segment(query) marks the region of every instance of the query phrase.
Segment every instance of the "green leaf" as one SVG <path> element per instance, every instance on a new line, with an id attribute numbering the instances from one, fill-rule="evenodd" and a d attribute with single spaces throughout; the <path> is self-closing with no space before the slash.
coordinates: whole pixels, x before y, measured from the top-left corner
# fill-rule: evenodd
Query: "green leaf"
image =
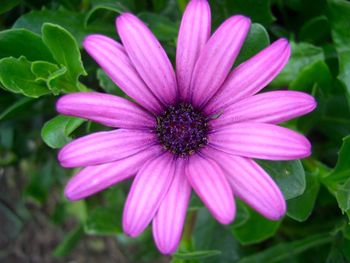
<path id="1" fill-rule="evenodd" d="M 329 21 L 330 21 L 332 37 L 335 44 L 336 49 L 338 53 L 339 63 L 339 73 L 338 78 L 343 83 L 347 90 L 348 96 L 349 98 L 350 94 L 350 45 L 349 47 L 350 39 L 350 30 L 349 32 L 350 24 L 350 2 L 343 0 L 328 0 L 329 11 Z"/>
<path id="2" fill-rule="evenodd" d="M 79 82 L 75 84 L 68 80 L 67 77 L 67 67 L 63 67 L 51 73 L 48 77 L 46 81 L 48 88 L 56 95 L 60 93 L 60 91 L 71 92 L 73 92 L 77 90 L 77 89 L 83 91 L 85 90 L 85 87 L 80 83 Z"/>
<path id="3" fill-rule="evenodd" d="M 123 97 L 125 96 L 125 94 L 110 78 L 103 70 L 99 68 L 97 71 L 97 78 L 99 81 L 99 85 L 102 89 L 108 93 L 117 95 Z"/>
<path id="4" fill-rule="evenodd" d="M 311 174 L 306 175 L 306 189 L 302 195 L 287 201 L 287 208 L 288 206 L 287 214 L 289 217 L 300 222 L 302 222 L 308 219 L 312 212 L 314 207 L 319 190 L 320 184 L 317 178 Z"/>
<path id="5" fill-rule="evenodd" d="M 303 68 L 317 61 L 324 60 L 324 55 L 322 49 L 313 45 L 306 43 L 297 43 L 291 42 L 291 46 L 292 50 L 291 57 L 288 63 L 280 74 L 272 81 L 270 85 L 274 87 L 288 86 L 292 81 L 296 78 Z"/>
<path id="6" fill-rule="evenodd" d="M 83 230 L 83 226 L 79 225 L 67 234 L 57 247 L 55 249 L 53 252 L 53 256 L 56 257 L 62 257 L 66 256 L 76 247 L 78 243 L 82 238 L 84 233 Z"/>
<path id="7" fill-rule="evenodd" d="M 120 186 L 115 186 L 105 190 L 95 197 L 98 198 L 103 198 L 104 202 L 100 200 L 97 205 L 92 201 L 96 201 L 92 198 L 91 202 L 87 202 L 88 206 L 88 210 L 87 219 L 84 226 L 85 233 L 96 235 L 113 235 L 122 233 L 121 224 L 122 207 L 124 206 L 125 198 L 125 193 Z"/>
<path id="8" fill-rule="evenodd" d="M 250 214 L 248 209 L 247 208 L 247 207 L 241 200 L 237 199 L 235 200 L 236 204 L 236 215 L 234 220 L 232 224 L 233 227 L 238 227 L 244 224 L 249 220 Z"/>
<path id="9" fill-rule="evenodd" d="M 281 243 L 271 247 L 266 248 L 261 252 L 251 255 L 245 257 L 238 261 L 238 263 L 248 263 L 267 262 L 271 263 L 280 262 L 290 262 L 289 260 L 295 259 L 297 255 L 301 253 L 314 247 L 318 247 L 331 242 L 332 239 L 329 234 L 316 234 L 316 235 L 300 240 L 295 241 L 287 243 Z"/>
<path id="10" fill-rule="evenodd" d="M 104 10 L 110 11 L 115 13 L 120 14 L 124 12 L 128 11 L 127 7 L 126 7 L 122 4 L 120 2 L 104 0 L 105 1 L 92 1 L 93 6 L 88 13 L 87 13 L 85 18 L 84 21 L 85 26 L 88 26 L 89 22 L 94 15 L 97 11 Z"/>
<path id="11" fill-rule="evenodd" d="M 64 66 L 67 70 L 67 78 L 74 83 L 78 83 L 79 75 L 86 75 L 86 73 L 82 63 L 79 49 L 77 43 L 73 37 L 68 31 L 61 27 L 53 24 L 45 23 L 42 28 L 42 38 L 44 42 L 48 47 L 53 55 L 55 59 L 59 64 Z M 77 84 L 77 91 L 79 87 Z"/>
<path id="12" fill-rule="evenodd" d="M 271 237 L 275 234 L 280 225 L 281 221 L 272 221 L 265 218 L 256 212 L 249 208 L 250 216 L 246 223 L 238 227 L 231 227 L 232 232 L 236 238 L 241 244 L 245 245 L 258 243 Z"/>
<path id="13" fill-rule="evenodd" d="M 102 207 L 98 207 L 93 209 L 89 211 L 86 223 L 85 224 L 84 229 L 87 234 L 100 235 L 106 235 L 119 234 L 123 232 L 120 226 L 120 218 L 116 214 L 116 206 L 104 206 Z"/>
<path id="14" fill-rule="evenodd" d="M 42 80 L 46 81 L 46 80 L 51 74 L 59 69 L 59 67 L 55 64 L 45 61 L 33 61 L 31 65 L 31 70 L 38 80 Z"/>
<path id="15" fill-rule="evenodd" d="M 301 29 L 299 35 L 299 39 L 304 42 L 309 42 L 314 43 L 321 42 L 326 40 L 330 34 L 330 26 L 328 20 L 326 16 L 320 16 L 313 18 L 306 23 L 304 25 Z"/>
<path id="16" fill-rule="evenodd" d="M 258 160 L 258 162 L 271 177 L 275 180 L 282 192 L 286 200 L 294 198 L 303 194 L 306 187 L 305 172 L 301 163 L 299 160 L 289 161 L 274 161 Z"/>
<path id="17" fill-rule="evenodd" d="M 203 259 L 202 258 L 201 262 L 206 263 L 216 263 L 235 262 L 239 257 L 239 246 L 237 242 L 234 238 L 231 232 L 228 228 L 218 223 L 205 208 L 198 210 L 196 223 L 193 232 L 194 243 L 196 251 L 200 251 L 215 250 L 221 251 L 220 256 L 213 256 L 209 258 Z"/>
<path id="18" fill-rule="evenodd" d="M 74 216 L 79 222 L 84 223 L 87 219 L 87 210 L 86 201 L 84 200 L 78 200 L 80 201 L 69 202 L 71 201 L 66 201 L 65 206 L 66 213 L 71 216 Z"/>
<path id="19" fill-rule="evenodd" d="M 17 112 L 21 110 L 33 102 L 33 100 L 32 98 L 24 97 L 22 98 L 21 98 L 13 104 L 12 105 L 8 107 L 0 113 L 0 121 L 8 119 L 14 116 Z"/>
<path id="20" fill-rule="evenodd" d="M 0 58 L 9 57 L 13 57 L 18 58 L 21 56 L 25 56 L 29 61 L 42 60 L 53 62 L 55 62 L 50 52 L 46 46 L 43 42 L 40 36 L 36 34 L 25 29 L 11 29 L 0 32 Z"/>
<path id="21" fill-rule="evenodd" d="M 173 254 L 173 257 L 177 259 L 184 260 L 195 260 L 202 259 L 214 256 L 220 255 L 222 252 L 218 250 L 205 250 L 203 251 L 185 252 L 178 252 Z"/>
<path id="22" fill-rule="evenodd" d="M 255 23 L 253 23 L 241 50 L 235 62 L 235 65 L 238 65 L 243 62 L 247 60 L 269 45 L 270 42 L 268 34 L 266 30 L 262 25 Z"/>
<path id="23" fill-rule="evenodd" d="M 342 211 L 342 212 L 347 213 L 347 214 L 350 220 L 350 178 L 343 183 L 336 186 L 335 195 L 336 198 L 339 206 Z"/>
<path id="24" fill-rule="evenodd" d="M 147 12 L 143 12 L 139 14 L 138 13 L 139 18 L 148 25 L 151 30 L 159 40 L 174 40 L 177 38 L 178 30 L 178 26 L 168 18 L 168 17 L 153 13 Z"/>
<path id="25" fill-rule="evenodd" d="M 21 0 L 3 0 L 1 1 L 0 10 L 0 14 L 4 13 L 10 10 L 20 4 Z"/>
<path id="26" fill-rule="evenodd" d="M 44 141 L 49 147 L 54 148 L 60 148 L 66 144 L 71 141 L 70 134 L 81 125 L 85 121 L 82 119 L 65 116 L 58 116 L 45 123 L 41 131 L 41 136 Z"/>
<path id="27" fill-rule="evenodd" d="M 311 92 L 314 88 L 318 88 L 322 90 L 324 94 L 330 93 L 332 86 L 332 76 L 330 71 L 327 65 L 324 61 L 317 61 L 313 63 L 304 67 L 297 76 L 294 81 L 290 83 L 290 88 L 293 90 L 306 91 Z"/>
<path id="28" fill-rule="evenodd" d="M 36 98 L 46 94 L 50 93 L 49 89 L 46 86 L 45 82 L 36 79 L 36 76 L 32 73 L 31 68 L 31 64 L 25 57 L 21 57 L 18 59 L 10 57 L 8 58 L 4 58 L 0 60 L 0 81 L 7 90 L 16 93 L 20 93 L 26 96 Z"/>
<path id="29" fill-rule="evenodd" d="M 211 4 L 213 10 L 212 12 L 214 16 L 219 10 L 227 16 L 232 14 L 242 14 L 247 16 L 251 18 L 253 22 L 257 22 L 266 26 L 272 23 L 275 19 L 272 14 L 270 4 L 271 6 L 271 0 L 237 0 L 233 1 L 229 0 L 223 0 L 219 1 L 214 1 Z"/>
<path id="30" fill-rule="evenodd" d="M 24 28 L 41 35 L 41 30 L 44 23 L 50 23 L 57 24 L 66 29 L 75 37 L 80 46 L 85 36 L 91 32 L 85 28 L 84 23 L 85 13 L 79 13 L 63 9 L 57 10 L 47 10 L 45 8 L 39 11 L 32 11 L 23 15 L 14 23 L 13 28 Z"/>
<path id="31" fill-rule="evenodd" d="M 324 182 L 327 184 L 334 184 L 343 183 L 349 179 L 350 177 L 350 136 L 348 136 L 343 139 L 343 143 L 341 148 L 339 152 L 339 155 L 337 163 L 335 168 L 325 179 L 324 177 Z"/>
<path id="32" fill-rule="evenodd" d="M 51 90 L 54 95 L 58 95 L 61 92 L 73 92 L 79 89 L 85 89 L 85 87 L 81 84 L 74 81 L 70 79 L 67 73 L 67 68 L 63 67 L 59 68 L 56 64 L 54 64 L 44 61 L 36 61 L 32 63 L 32 72 L 37 76 L 37 80 L 41 80 L 45 81 L 47 86 L 49 90 Z"/>
<path id="33" fill-rule="evenodd" d="M 339 157 L 335 168 L 327 177 L 323 178 L 323 181 L 329 189 L 335 196 L 337 200 L 339 206 L 343 213 L 347 213 L 350 219 L 350 136 L 348 136 L 343 139 L 343 144 L 341 148 L 339 153 Z"/>

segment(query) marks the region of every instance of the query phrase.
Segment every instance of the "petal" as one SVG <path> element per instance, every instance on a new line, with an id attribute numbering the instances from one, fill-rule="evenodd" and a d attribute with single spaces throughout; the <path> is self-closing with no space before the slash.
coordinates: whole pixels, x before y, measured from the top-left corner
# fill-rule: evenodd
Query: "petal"
<path id="1" fill-rule="evenodd" d="M 126 158 L 114 162 L 85 168 L 72 177 L 65 188 L 65 195 L 68 199 L 73 201 L 85 198 L 124 180 L 134 175 L 149 158 L 155 157 L 162 152 L 160 146 L 153 146 L 141 152 Z"/>
<path id="2" fill-rule="evenodd" d="M 172 155 L 168 153 L 164 153 L 164 154 L 145 163 L 136 176 L 126 201 L 123 214 L 123 228 L 125 233 L 133 237 L 138 236 L 147 226 L 151 221 L 157 211 L 169 188 L 173 179 L 175 171 L 175 163 Z"/>
<path id="3" fill-rule="evenodd" d="M 112 95 L 94 92 L 80 92 L 78 93 L 69 94 L 60 98 L 57 103 L 56 106 L 57 111 L 62 114 L 83 118 L 98 122 L 105 125 L 113 127 L 128 128 L 132 129 L 135 128 L 146 128 L 155 127 L 155 118 L 146 112 L 141 108 L 135 104 L 125 99 Z"/>
<path id="4" fill-rule="evenodd" d="M 155 242 L 159 250 L 164 254 L 171 254 L 175 252 L 180 241 L 184 223 L 185 222 L 186 212 L 188 206 L 191 190 L 190 186 L 185 175 L 184 167 L 185 163 L 184 159 L 180 158 L 176 160 L 176 169 L 174 178 L 168 191 L 160 206 L 156 215 L 153 221 L 153 234 Z"/>
<path id="5" fill-rule="evenodd" d="M 137 71 L 144 81 L 161 102 L 162 101 L 166 105 L 174 104 L 177 97 L 177 87 L 175 75 L 172 65 L 166 53 L 154 35 L 144 23 L 135 16 L 129 13 L 124 13 L 118 17 L 116 23 L 118 32 L 127 53 Z"/>
<path id="6" fill-rule="evenodd" d="M 316 106 L 316 102 L 314 98 L 306 93 L 294 91 L 271 91 L 273 92 L 268 92 L 249 97 L 231 105 L 224 109 L 222 114 L 216 119 L 212 120 L 211 124 L 214 129 L 222 126 L 240 122 L 259 122 L 277 124 L 311 112 Z"/>
<path id="7" fill-rule="evenodd" d="M 222 127 L 211 134 L 210 134 L 208 139 L 211 146 L 225 152 L 240 156 L 254 158 L 272 160 L 290 160 L 304 158 L 311 154 L 311 146 L 308 140 L 304 136 L 289 129 L 270 124 L 258 123 L 238 123 Z"/>
<path id="8" fill-rule="evenodd" d="M 282 193 L 276 184 L 271 178 L 257 163 L 250 159 L 234 156 L 218 151 L 212 150 L 210 155 L 215 158 L 224 171 L 228 180 L 232 187 L 235 194 L 241 199 L 265 217 L 271 220 L 278 220 L 282 218 L 286 211 L 286 203 Z"/>
<path id="9" fill-rule="evenodd" d="M 234 219 L 235 213 L 235 205 L 231 188 L 223 172 L 217 163 L 208 158 L 204 158 L 197 154 L 198 155 L 191 156 L 186 170 L 187 177 L 192 187 L 214 217 L 222 224 L 229 224 Z"/>
<path id="10" fill-rule="evenodd" d="M 179 31 L 176 52 L 176 72 L 179 90 L 183 100 L 188 101 L 189 99 L 189 90 L 193 69 L 201 51 L 209 38 L 211 29 L 211 18 L 210 7 L 207 0 L 193 0 L 189 2 L 183 15 Z"/>
<path id="11" fill-rule="evenodd" d="M 202 50 L 194 68 L 190 90 L 190 94 L 192 101 L 195 106 L 200 107 L 206 103 L 216 92 L 220 87 L 226 78 L 238 54 L 250 27 L 250 19 L 240 15 L 236 15 L 228 19 L 216 30 Z"/>
<path id="12" fill-rule="evenodd" d="M 96 61 L 116 84 L 130 97 L 136 100 L 141 105 L 154 113 L 158 113 L 162 111 L 162 106 L 161 104 L 147 87 L 134 68 L 123 47 L 117 42 L 110 38 L 100 35 L 90 35 L 84 40 L 83 45 L 87 51 Z"/>
<path id="13" fill-rule="evenodd" d="M 241 99 L 254 95 L 268 84 L 277 76 L 287 63 L 290 55 L 290 45 L 286 39 L 281 39 L 276 41 L 272 44 L 247 61 L 239 65 L 229 76 L 219 91 L 210 101 L 205 108 L 205 112 L 208 114 L 215 113 L 220 111 L 229 105 Z"/>
<path id="14" fill-rule="evenodd" d="M 144 131 L 119 129 L 118 130 L 94 133 L 80 138 L 64 146 L 59 153 L 58 158 L 61 165 L 67 168 L 87 166 L 111 162 L 130 156 L 147 148 L 156 143 L 155 135 L 152 133 Z"/>

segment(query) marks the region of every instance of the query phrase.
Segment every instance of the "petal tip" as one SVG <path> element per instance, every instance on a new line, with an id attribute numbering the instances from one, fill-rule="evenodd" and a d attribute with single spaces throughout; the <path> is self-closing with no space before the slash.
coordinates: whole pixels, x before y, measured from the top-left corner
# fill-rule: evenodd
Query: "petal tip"
<path id="1" fill-rule="evenodd" d="M 310 106 L 311 104 L 311 108 L 310 112 L 314 110 L 317 106 L 318 104 L 315 98 L 314 97 L 309 95 L 311 97 L 311 101 Z"/>
<path id="2" fill-rule="evenodd" d="M 63 108 L 64 108 L 65 96 L 61 96 L 63 97 L 60 97 L 57 101 L 55 105 L 55 108 L 58 113 L 61 113 Z"/>
<path id="3" fill-rule="evenodd" d="M 166 255 L 170 255 L 175 253 L 177 249 L 177 246 L 173 247 L 175 246 L 165 246 L 157 244 L 156 244 L 158 249 L 162 254 Z"/>
<path id="4" fill-rule="evenodd" d="M 236 15 L 235 15 L 231 17 L 232 19 L 233 20 L 234 20 L 238 22 L 238 21 L 244 24 L 244 26 L 249 27 L 250 27 L 251 23 L 251 19 L 248 17 L 244 15 L 240 14 Z"/>
<path id="5" fill-rule="evenodd" d="M 125 12 L 123 13 L 122 13 L 118 16 L 116 18 L 116 23 L 117 27 L 122 23 L 126 21 L 124 20 L 129 20 L 137 18 L 136 16 L 129 12 Z"/>
<path id="6" fill-rule="evenodd" d="M 65 188 L 64 192 L 64 196 L 70 201 L 77 201 L 81 199 L 74 191 L 73 186 L 72 188 L 69 184 L 69 182 Z"/>
<path id="7" fill-rule="evenodd" d="M 224 225 L 226 225 L 230 224 L 234 221 L 235 217 L 235 207 L 233 207 L 233 208 L 226 211 L 225 212 L 227 213 L 216 214 L 212 213 L 214 217 L 215 217 L 217 221 Z"/>
<path id="8" fill-rule="evenodd" d="M 64 168 L 73 168 L 74 166 L 75 165 L 71 163 L 69 159 L 69 157 L 67 160 L 66 151 L 66 147 L 63 147 L 59 152 L 57 158 L 60 165 Z"/>
<path id="9" fill-rule="evenodd" d="M 233 214 L 232 216 L 222 217 L 222 215 L 219 219 L 218 217 L 216 218 L 220 223 L 224 225 L 228 225 L 232 223 L 234 219 L 234 218 Z"/>
<path id="10" fill-rule="evenodd" d="M 278 221 L 282 219 L 285 216 L 286 212 L 286 203 L 284 199 L 283 201 L 283 205 L 279 208 L 273 211 L 272 210 L 270 214 L 266 214 L 265 217 L 270 220 L 274 221 Z"/>
<path id="11" fill-rule="evenodd" d="M 133 238 L 137 237 L 140 233 L 140 231 L 137 231 L 130 226 L 130 224 L 127 224 L 125 220 L 123 220 L 122 229 L 123 227 L 123 232 L 128 236 Z"/>

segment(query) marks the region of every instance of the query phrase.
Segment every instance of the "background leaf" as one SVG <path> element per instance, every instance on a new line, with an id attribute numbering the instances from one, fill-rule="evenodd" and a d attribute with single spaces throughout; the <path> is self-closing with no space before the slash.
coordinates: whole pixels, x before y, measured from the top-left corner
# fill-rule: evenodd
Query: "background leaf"
<path id="1" fill-rule="evenodd" d="M 350 22 L 349 18 L 350 14 L 350 4 L 348 1 L 340 0 L 328 0 L 329 6 L 329 17 L 332 33 L 332 37 L 334 41 L 338 54 L 339 62 L 339 73 L 338 77 L 346 87 L 349 97 L 350 93 L 350 49 L 349 45 L 350 39 L 350 31 L 348 30 L 350 26 Z"/>
<path id="2" fill-rule="evenodd" d="M 297 197 L 304 193 L 306 186 L 305 173 L 302 165 L 300 161 L 296 160 L 297 161 L 273 161 L 259 160 L 258 162 L 264 169 L 276 182 L 280 188 L 286 200 Z"/>
<path id="3" fill-rule="evenodd" d="M 58 116 L 45 123 L 41 131 L 42 138 L 47 145 L 52 148 L 59 148 L 63 146 L 68 143 L 71 139 L 70 134 L 84 122 L 84 120 L 77 118 L 65 116 Z"/>
<path id="4" fill-rule="evenodd" d="M 250 30 L 237 58 L 234 65 L 238 65 L 243 62 L 247 60 L 269 45 L 269 43 L 270 43 L 268 34 L 266 30 L 262 25 L 255 23 L 254 22 L 251 26 Z"/>

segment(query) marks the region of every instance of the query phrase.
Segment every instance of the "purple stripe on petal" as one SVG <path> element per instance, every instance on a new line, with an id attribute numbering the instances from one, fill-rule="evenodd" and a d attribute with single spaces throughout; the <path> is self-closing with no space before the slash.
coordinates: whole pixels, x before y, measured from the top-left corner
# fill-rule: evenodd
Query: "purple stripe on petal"
<path id="1" fill-rule="evenodd" d="M 238 54 L 250 27 L 250 19 L 243 16 L 237 15 L 228 19 L 215 31 L 202 50 L 194 68 L 190 90 L 190 94 L 193 104 L 198 107 L 203 106 L 216 92 L 220 88 L 227 76 Z"/>
<path id="2" fill-rule="evenodd" d="M 166 53 L 157 39 L 145 24 L 135 16 L 129 13 L 124 13 L 118 17 L 116 23 L 118 32 L 127 53 L 134 66 L 144 81 L 161 102 L 162 101 L 166 105 L 173 104 L 176 100 L 178 95 L 175 74 L 171 63 Z"/>
<path id="3" fill-rule="evenodd" d="M 189 92 L 193 69 L 201 51 L 209 38 L 211 29 L 211 18 L 210 7 L 207 0 L 193 0 L 189 2 L 183 15 L 179 31 L 176 54 L 176 72 L 179 90 L 183 100 L 188 101 L 189 99 Z"/>
<path id="4" fill-rule="evenodd" d="M 156 98 L 148 88 L 138 74 L 127 55 L 122 45 L 110 38 L 100 35 L 89 35 L 84 41 L 83 46 L 87 51 L 96 61 L 116 84 L 129 96 L 137 101 L 141 105 L 154 113 L 158 113 L 162 111 L 162 105 Z"/>
<path id="5" fill-rule="evenodd" d="M 311 146 L 308 140 L 304 136 L 289 129 L 270 124 L 258 123 L 237 123 L 219 128 L 209 135 L 209 144 L 215 148 L 234 155 L 252 158 L 272 160 L 290 160 L 308 157 L 311 153 Z"/>
<path id="6" fill-rule="evenodd" d="M 268 84 L 277 76 L 287 63 L 290 55 L 290 45 L 286 39 L 281 39 L 276 41 L 253 57 L 238 66 L 229 76 L 221 88 L 213 98 L 209 102 L 204 109 L 207 114 L 217 113 L 229 105 L 236 102 L 241 99 L 254 95 Z"/>
<path id="7" fill-rule="evenodd" d="M 106 163 L 122 159 L 132 155 L 145 149 L 156 143 L 156 139 L 154 134 L 150 132 L 135 130 L 118 129 L 118 130 L 103 132 L 97 132 L 80 138 L 64 146 L 60 151 L 58 157 L 59 161 L 62 166 L 67 168 L 87 166 Z"/>
<path id="8" fill-rule="evenodd" d="M 57 111 L 62 114 L 72 116 L 88 119 L 108 126 L 133 129 L 137 129 L 155 127 L 155 118 L 137 105 L 125 99 L 112 95 L 94 92 L 81 92 L 79 93 L 67 94 L 59 99 L 56 105 Z"/>
<path id="9" fill-rule="evenodd" d="M 175 252 L 180 241 L 184 223 L 185 222 L 186 212 L 188 206 L 191 190 L 189 183 L 186 178 L 184 168 L 185 160 L 179 157 L 176 161 L 176 171 L 171 185 L 168 192 L 163 200 L 153 221 L 153 234 L 155 242 L 159 250 L 164 254 L 171 254 Z"/>
<path id="10" fill-rule="evenodd" d="M 65 189 L 65 194 L 68 199 L 73 201 L 85 198 L 124 180 L 134 175 L 148 159 L 153 158 L 161 154 L 162 149 L 158 146 L 153 146 L 143 151 L 129 157 L 110 163 L 86 167 L 79 172 L 70 179 Z"/>
<path id="11" fill-rule="evenodd" d="M 210 156 L 215 159 L 222 168 L 236 195 L 265 217 L 272 220 L 278 220 L 282 218 L 286 211 L 286 203 L 282 193 L 276 184 L 266 172 L 255 162 L 253 160 L 236 156 L 230 155 L 214 149 L 208 149 L 206 155 Z"/>
<path id="12" fill-rule="evenodd" d="M 255 95 L 242 100 L 236 103 L 230 105 L 224 109 L 222 113 L 218 118 L 211 121 L 211 126 L 215 129 L 227 125 L 240 122 L 259 122 L 277 124 L 311 112 L 316 106 L 316 102 L 314 98 L 306 93 L 294 91 L 273 91 Z"/>
<path id="13" fill-rule="evenodd" d="M 173 179 L 175 171 L 175 162 L 172 155 L 168 153 L 164 153 L 164 154 L 144 164 L 144 165 L 139 171 L 135 178 L 125 204 L 123 215 L 123 228 L 125 233 L 133 237 L 137 236 L 144 231 L 147 226 L 151 221 L 156 213 L 161 203 L 168 191 Z"/>
<path id="14" fill-rule="evenodd" d="M 216 162 L 208 158 L 204 158 L 197 154 L 191 157 L 186 168 L 186 174 L 190 184 L 214 217 L 222 224 L 229 224 L 234 219 L 235 213 L 235 205 L 231 188 L 222 170 Z"/>

